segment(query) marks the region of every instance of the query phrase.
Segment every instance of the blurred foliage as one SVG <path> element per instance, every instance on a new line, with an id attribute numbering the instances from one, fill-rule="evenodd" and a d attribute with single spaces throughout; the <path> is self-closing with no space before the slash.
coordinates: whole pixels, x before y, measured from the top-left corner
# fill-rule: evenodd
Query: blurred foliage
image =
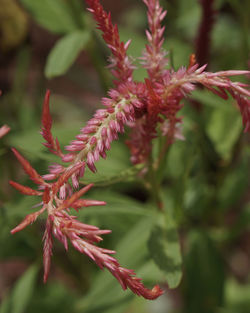
<path id="1" fill-rule="evenodd" d="M 18 6 L 14 0 L 0 0 L 0 32 L 1 36 L 0 43 L 0 48 L 1 52 L 6 52 L 20 45 L 27 35 L 28 29 L 27 14 Z"/>
<path id="2" fill-rule="evenodd" d="M 111 86 L 110 77 L 105 66 L 108 53 L 93 22 L 85 11 L 83 2 L 79 0 L 20 0 L 21 7 L 11 0 L 0 0 L 0 48 L 6 52 L 11 49 L 15 64 L 8 87 L 1 98 L 0 115 L 0 125 L 7 123 L 12 127 L 12 132 L 0 141 L 0 272 L 10 260 L 20 260 L 25 262 L 27 269 L 18 273 L 13 282 L 8 283 L 8 270 L 0 287 L 0 313 L 58 312 L 111 313 L 248 313 L 250 302 L 250 257 L 249 162 L 250 156 L 249 137 L 242 132 L 240 115 L 232 100 L 225 101 L 201 89 L 196 91 L 181 112 L 184 117 L 183 130 L 186 140 L 174 144 L 168 152 L 161 193 L 164 200 L 165 214 L 158 215 L 152 203 L 146 187 L 136 175 L 141 167 L 131 167 L 128 150 L 124 144 L 125 137 L 113 144 L 106 160 L 97 164 L 98 171 L 95 175 L 87 171 L 82 183 L 95 182 L 96 187 L 87 197 L 108 202 L 106 207 L 86 208 L 78 213 L 82 221 L 112 230 L 112 235 L 105 236 L 105 247 L 117 250 L 117 258 L 122 265 L 134 269 L 149 287 L 157 282 L 166 288 L 166 294 L 153 303 L 137 298 L 129 291 L 124 292 L 111 275 L 98 269 L 92 262 L 72 249 L 68 253 L 55 241 L 51 278 L 45 286 L 41 283 L 43 221 L 12 237 L 9 232 L 35 205 L 34 199 L 25 197 L 10 189 L 7 182 L 10 178 L 31 185 L 26 179 L 10 152 L 10 147 L 15 146 L 25 155 L 41 174 L 45 174 L 47 167 L 57 159 L 46 151 L 39 133 L 39 123 L 42 99 L 46 86 L 55 83 L 62 92 L 73 82 L 84 90 L 99 97 Z M 217 0 L 215 4 L 218 11 L 212 32 L 210 70 L 247 69 L 250 40 L 249 1 Z M 165 47 L 169 52 L 170 63 L 175 69 L 188 63 L 189 55 L 195 51 L 195 41 L 201 17 L 200 0 L 160 1 L 167 10 Z M 82 99 L 72 100 L 55 92 L 51 100 L 54 123 L 53 131 L 64 146 L 78 133 L 90 115 L 91 109 L 82 106 Z M 137 65 L 145 42 L 145 32 L 146 24 L 145 9 L 140 1 L 124 1 L 125 10 L 117 12 L 121 37 L 124 41 L 133 39 L 129 50 Z M 21 44 L 31 30 L 27 28 L 27 16 L 34 23 L 50 34 L 55 34 L 54 46 L 47 51 L 46 65 L 42 64 L 36 86 L 30 90 L 28 77 L 32 74 L 34 52 L 32 39 Z M 98 79 L 80 66 L 79 56 L 88 60 L 93 71 L 98 74 Z M 143 81 L 147 71 L 140 68 L 135 73 L 135 80 Z M 178 286 L 174 292 L 169 289 Z M 197 102 L 201 108 L 197 110 Z"/>

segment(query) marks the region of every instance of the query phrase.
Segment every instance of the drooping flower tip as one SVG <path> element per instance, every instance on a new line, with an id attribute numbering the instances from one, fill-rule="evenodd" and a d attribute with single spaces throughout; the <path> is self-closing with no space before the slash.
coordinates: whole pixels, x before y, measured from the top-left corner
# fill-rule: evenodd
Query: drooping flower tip
<path id="1" fill-rule="evenodd" d="M 148 292 L 144 295 L 143 295 L 146 299 L 150 300 L 154 300 L 158 298 L 160 296 L 164 294 L 164 290 L 161 289 L 159 285 L 155 285 L 150 292 Z"/>

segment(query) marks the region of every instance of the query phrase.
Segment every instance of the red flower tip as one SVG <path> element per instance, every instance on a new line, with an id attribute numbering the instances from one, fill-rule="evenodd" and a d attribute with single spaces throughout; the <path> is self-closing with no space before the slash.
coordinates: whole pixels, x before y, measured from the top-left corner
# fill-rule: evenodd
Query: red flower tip
<path id="1" fill-rule="evenodd" d="M 106 205 L 106 202 L 102 201 L 86 199 L 80 199 L 76 201 L 72 204 L 72 207 L 77 210 L 78 209 L 82 207 L 98 206 L 102 206 Z"/>
<path id="2" fill-rule="evenodd" d="M 159 285 L 155 285 L 152 290 L 147 291 L 145 294 L 142 294 L 146 299 L 150 300 L 154 300 L 156 299 L 164 293 L 164 292 L 160 287 Z"/>
<path id="3" fill-rule="evenodd" d="M 52 122 L 52 117 L 51 117 L 49 104 L 50 98 L 50 90 L 47 90 L 44 100 L 43 104 L 42 119 L 42 129 L 41 133 L 43 137 L 46 141 L 46 143 L 42 143 L 49 149 L 49 151 L 61 157 L 63 155 L 61 150 L 60 147 L 58 140 L 54 138 L 51 132 Z"/>
<path id="4" fill-rule="evenodd" d="M 52 125 L 52 119 L 50 113 L 49 105 L 50 95 L 50 90 L 47 90 L 45 96 L 43 105 L 42 120 L 42 124 L 46 129 L 50 129 Z"/>
<path id="5" fill-rule="evenodd" d="M 45 211 L 45 207 L 42 208 L 42 209 L 34 213 L 28 214 L 20 224 L 13 229 L 11 230 L 11 234 L 15 234 L 15 233 L 20 231 L 24 229 L 26 227 L 34 222 L 40 214 L 41 214 Z"/>
<path id="6" fill-rule="evenodd" d="M 40 196 L 44 193 L 31 189 L 30 187 L 24 186 L 18 183 L 13 181 L 9 181 L 9 184 L 16 189 L 22 193 L 26 195 L 32 195 L 30 196 L 36 195 Z"/>
<path id="7" fill-rule="evenodd" d="M 12 148 L 12 150 L 18 160 L 21 164 L 24 170 L 36 184 L 40 185 L 44 185 L 45 183 L 43 179 L 42 178 L 30 164 L 15 148 Z"/>
<path id="8" fill-rule="evenodd" d="M 197 62 L 196 60 L 196 56 L 194 53 L 190 55 L 189 60 L 189 64 L 188 69 L 189 69 L 194 66 Z"/>
<path id="9" fill-rule="evenodd" d="M 46 228 L 43 239 L 44 240 L 43 257 L 44 271 L 43 280 L 45 284 L 47 281 L 51 263 L 52 249 L 53 244 L 52 235 L 52 223 L 49 217 L 46 224 Z"/>

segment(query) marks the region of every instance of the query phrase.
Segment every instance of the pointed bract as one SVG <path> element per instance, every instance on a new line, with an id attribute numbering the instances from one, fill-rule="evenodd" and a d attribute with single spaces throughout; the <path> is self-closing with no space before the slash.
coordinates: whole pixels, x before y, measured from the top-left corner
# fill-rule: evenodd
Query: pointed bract
<path id="1" fill-rule="evenodd" d="M 36 190 L 31 189 L 30 187 L 24 186 L 16 182 L 12 181 L 9 181 L 10 185 L 22 193 L 26 195 L 34 196 L 35 195 L 41 196 L 43 193 Z"/>
<path id="2" fill-rule="evenodd" d="M 18 160 L 21 164 L 24 170 L 35 183 L 39 185 L 46 185 L 46 184 L 43 179 L 30 164 L 15 148 L 12 148 L 12 150 Z"/>

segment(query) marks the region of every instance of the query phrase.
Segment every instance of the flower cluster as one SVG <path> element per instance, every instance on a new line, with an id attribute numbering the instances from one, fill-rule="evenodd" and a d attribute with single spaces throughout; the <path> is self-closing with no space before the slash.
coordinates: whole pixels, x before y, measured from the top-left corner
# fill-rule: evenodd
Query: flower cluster
<path id="1" fill-rule="evenodd" d="M 148 43 L 141 59 L 143 65 L 147 70 L 148 76 L 143 83 L 135 82 L 132 77 L 134 67 L 127 52 L 130 41 L 126 43 L 121 42 L 117 26 L 112 24 L 110 14 L 106 13 L 98 0 L 86 0 L 90 10 L 98 24 L 98 28 L 102 31 L 104 40 L 111 51 L 111 71 L 115 78 L 114 83 L 116 87 L 109 91 L 108 97 L 102 99 L 103 108 L 96 111 L 94 115 L 80 131 L 74 140 L 62 150 L 57 138 L 54 138 L 51 131 L 52 123 L 49 107 L 50 91 L 46 93 L 43 108 L 41 133 L 46 142 L 44 144 L 50 151 L 61 159 L 61 163 L 51 165 L 48 174 L 40 176 L 24 157 L 14 149 L 12 150 L 26 172 L 38 187 L 36 191 L 30 188 L 11 181 L 11 185 L 24 194 L 42 196 L 42 206 L 40 210 L 27 216 L 17 227 L 13 229 L 12 233 L 19 231 L 36 220 L 40 214 L 47 212 L 47 219 L 44 237 L 44 281 L 47 280 L 52 252 L 52 235 L 62 242 L 67 251 L 69 242 L 80 252 L 86 254 L 101 268 L 107 268 L 119 282 L 123 289 L 129 288 L 135 293 L 149 299 L 154 299 L 164 293 L 157 284 L 152 290 L 146 288 L 135 275 L 134 271 L 123 268 L 112 255 L 115 251 L 99 248 L 96 244 L 102 240 L 101 235 L 107 234 L 111 230 L 101 230 L 95 226 L 83 224 L 70 214 L 70 209 L 78 210 L 82 207 L 97 205 L 105 205 L 103 201 L 87 200 L 81 198 L 93 185 L 86 186 L 77 191 L 80 177 L 84 176 L 86 165 L 91 171 L 96 172 L 95 162 L 101 157 L 106 158 L 106 151 L 110 149 L 112 141 L 118 139 L 118 134 L 124 132 L 125 125 L 131 129 L 127 143 L 131 152 L 131 161 L 135 164 L 144 164 L 146 173 L 149 165 L 152 148 L 152 140 L 160 134 L 165 138 L 164 150 L 177 139 L 183 138 L 180 127 L 182 120 L 178 115 L 182 105 L 181 101 L 200 84 L 223 99 L 227 99 L 229 93 L 235 99 L 238 104 L 246 131 L 250 131 L 250 92 L 244 84 L 232 81 L 227 77 L 237 75 L 248 75 L 249 71 L 224 71 L 215 73 L 205 72 L 206 65 L 200 66 L 196 63 L 194 55 L 190 59 L 190 63 L 187 68 L 183 67 L 176 71 L 166 68 L 168 61 L 163 46 L 163 38 L 164 28 L 160 25 L 166 14 L 161 7 L 158 0 L 143 0 L 148 10 L 148 18 L 149 28 L 146 32 Z"/>

